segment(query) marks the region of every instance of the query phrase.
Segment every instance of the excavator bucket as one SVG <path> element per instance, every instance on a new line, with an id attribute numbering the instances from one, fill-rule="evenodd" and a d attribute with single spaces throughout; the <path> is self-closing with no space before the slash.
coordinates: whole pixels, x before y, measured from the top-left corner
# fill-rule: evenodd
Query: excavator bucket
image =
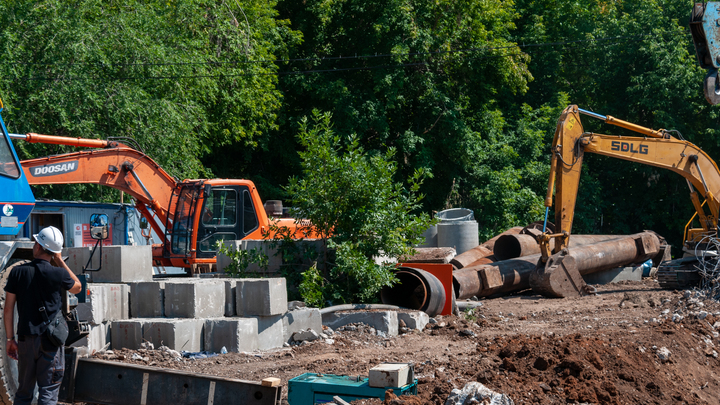
<path id="1" fill-rule="evenodd" d="M 570 256 L 567 248 L 550 257 L 546 264 L 540 260 L 535 270 L 530 277 L 530 285 L 534 291 L 548 297 L 563 298 L 576 297 L 588 295 L 588 288 L 579 271 L 574 258 Z"/>

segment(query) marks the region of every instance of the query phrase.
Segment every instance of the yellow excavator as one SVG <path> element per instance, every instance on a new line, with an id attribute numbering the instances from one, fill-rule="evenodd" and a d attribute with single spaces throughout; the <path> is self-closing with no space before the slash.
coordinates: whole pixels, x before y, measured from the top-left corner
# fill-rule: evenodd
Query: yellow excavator
<path id="1" fill-rule="evenodd" d="M 683 139 L 678 131 L 661 129 L 654 130 L 609 116 L 605 116 L 570 105 L 563 112 L 558 121 L 552 146 L 551 168 L 545 202 L 546 210 L 546 224 L 549 209 L 555 204 L 555 232 L 545 231 L 537 237 L 543 255 L 530 280 L 533 289 L 547 296 L 558 297 L 581 296 L 589 292 L 573 260 L 565 260 L 568 255 L 571 239 L 571 231 L 584 152 L 594 153 L 675 171 L 686 179 L 690 193 L 690 197 L 696 212 L 686 226 L 684 238 L 686 251 L 694 249 L 705 237 L 717 235 L 720 186 L 720 171 L 714 161 L 697 146 Z M 686 258 L 663 263 L 658 269 L 658 279 L 662 287 L 678 289 L 698 282 L 700 277 L 693 264 L 694 258 Z M 585 132 L 580 119 L 582 114 L 640 134 L 632 137 Z M 700 228 L 690 227 L 697 216 Z M 550 240 L 554 240 L 554 248 L 550 249 Z"/>

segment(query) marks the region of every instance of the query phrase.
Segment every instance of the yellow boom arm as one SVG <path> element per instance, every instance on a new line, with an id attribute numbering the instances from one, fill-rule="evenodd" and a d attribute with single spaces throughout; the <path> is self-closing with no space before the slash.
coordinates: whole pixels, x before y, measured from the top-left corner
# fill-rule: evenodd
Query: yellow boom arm
<path id="1" fill-rule="evenodd" d="M 553 202 L 553 189 L 555 189 L 555 234 L 547 233 L 541 236 L 541 246 L 544 262 L 550 256 L 549 245 L 550 238 L 555 238 L 553 254 L 568 247 L 574 214 L 581 169 L 584 152 L 595 153 L 670 170 L 682 175 L 688 182 L 691 194 L 691 199 L 697 212 L 704 231 L 714 231 L 717 227 L 718 212 L 720 205 L 717 197 L 720 193 L 720 171 L 714 161 L 698 147 L 690 142 L 673 137 L 665 130 L 653 130 L 607 116 L 603 116 L 580 109 L 574 104 L 564 110 L 558 121 L 552 148 L 551 170 L 545 203 L 546 207 L 551 207 Z M 595 117 L 609 123 L 640 133 L 643 137 L 629 137 L 588 133 L 584 132 L 580 119 L 580 113 Z M 696 191 L 706 199 L 710 214 L 705 215 Z"/>

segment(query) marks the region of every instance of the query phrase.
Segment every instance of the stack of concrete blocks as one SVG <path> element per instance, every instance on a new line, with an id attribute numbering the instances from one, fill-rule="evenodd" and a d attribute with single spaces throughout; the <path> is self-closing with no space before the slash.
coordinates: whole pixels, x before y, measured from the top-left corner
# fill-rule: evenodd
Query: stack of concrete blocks
<path id="1" fill-rule="evenodd" d="M 278 348 L 291 341 L 293 333 L 309 329 L 319 332 L 323 329 L 319 309 L 305 308 L 288 311 L 285 278 L 241 279 L 222 278 L 216 279 L 167 279 L 163 281 L 153 281 L 151 247 L 112 246 L 103 248 L 102 271 L 91 274 L 88 302 L 78 307 L 79 318 L 91 322 L 91 332 L 89 337 L 79 341 L 76 345 L 87 345 L 92 350 L 98 350 L 111 340 L 113 348 L 138 349 L 143 341 L 152 342 L 155 346 L 164 345 L 176 350 L 192 352 L 204 350 L 220 352 L 223 346 L 229 351 L 238 352 Z M 67 248 L 63 254 L 68 257 L 68 265 L 79 275 L 90 256 L 91 248 Z M 236 245 L 243 248 L 263 247 L 270 258 L 275 256 L 266 241 L 235 241 Z M 96 257 L 89 267 L 97 267 L 99 263 Z M 277 267 L 281 262 L 271 260 Z"/>
<path id="2" fill-rule="evenodd" d="M 75 346 L 86 346 L 92 351 L 101 349 L 110 341 L 112 322 L 129 318 L 130 296 L 130 289 L 126 283 L 136 281 L 152 281 L 152 252 L 150 246 L 104 246 L 102 254 L 102 266 L 100 266 L 100 253 L 97 249 L 89 268 L 102 268 L 97 272 L 87 272 L 91 279 L 87 287 L 86 302 L 78 305 L 77 310 L 79 319 L 90 322 L 90 334 L 72 345 Z M 77 274 L 83 274 L 82 270 L 88 263 L 92 248 L 64 248 L 62 255 L 68 257 L 66 263 Z"/>
<path id="3" fill-rule="evenodd" d="M 287 301 L 286 282 L 284 278 L 267 278 L 265 279 L 253 279 L 225 280 L 225 290 L 229 297 L 235 296 L 234 312 L 230 301 L 226 303 L 226 318 L 220 319 L 208 319 L 205 324 L 205 348 L 209 351 L 219 351 L 224 347 L 229 351 L 237 352 L 258 350 L 264 350 L 281 347 L 285 341 L 284 336 L 283 319 L 287 312 Z"/>
<path id="4" fill-rule="evenodd" d="M 224 346 L 228 352 L 245 352 L 277 348 L 290 341 L 293 333 L 310 328 L 319 332 L 323 329 L 319 309 L 305 308 L 288 311 L 286 283 L 284 278 L 267 278 L 263 279 L 186 279 L 182 281 L 142 282 L 131 284 L 131 307 L 132 319 L 115 321 L 112 325 L 112 348 L 138 349 L 143 341 L 149 341 L 157 347 L 162 344 L 176 350 L 189 352 L 202 350 L 220 352 Z"/>
<path id="5" fill-rule="evenodd" d="M 129 318 L 129 285 L 115 283 L 97 284 L 88 284 L 87 291 L 86 302 L 78 304 L 77 308 L 78 318 L 89 323 L 90 327 L 90 334 L 71 345 L 75 347 L 87 346 L 91 352 L 102 349 L 110 340 L 112 322 Z"/>
<path id="6" fill-rule="evenodd" d="M 113 348 L 137 349 L 143 341 L 148 341 L 157 347 L 164 345 L 174 350 L 193 352 L 201 351 L 203 347 L 202 333 L 205 318 L 223 317 L 225 310 L 225 285 L 221 280 L 205 279 L 184 279 L 184 280 L 145 282 L 131 283 L 131 311 L 133 319 L 113 322 L 112 344 Z"/>

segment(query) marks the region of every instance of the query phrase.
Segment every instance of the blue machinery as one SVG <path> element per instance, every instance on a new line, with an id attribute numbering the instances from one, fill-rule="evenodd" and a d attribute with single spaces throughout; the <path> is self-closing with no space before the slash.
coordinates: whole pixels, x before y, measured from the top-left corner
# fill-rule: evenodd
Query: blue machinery
<path id="1" fill-rule="evenodd" d="M 17 235 L 29 216 L 35 204 L 35 200 L 28 182 L 20 165 L 18 157 L 14 149 L 4 122 L 0 116 L 0 131 L 2 132 L 0 142 L 0 190 L 3 190 L 0 194 L 0 235 L 7 235 L 12 236 Z M 4 107 L 0 99 L 0 112 Z"/>
<path id="2" fill-rule="evenodd" d="M 313 405 L 333 402 L 333 396 L 338 396 L 348 402 L 359 399 L 374 398 L 384 398 L 386 390 L 392 389 L 396 396 L 407 395 L 417 395 L 417 378 L 411 383 L 399 388 L 395 387 L 376 388 L 370 387 L 368 378 L 309 373 L 305 373 L 288 381 L 288 401 L 290 405 Z"/>

